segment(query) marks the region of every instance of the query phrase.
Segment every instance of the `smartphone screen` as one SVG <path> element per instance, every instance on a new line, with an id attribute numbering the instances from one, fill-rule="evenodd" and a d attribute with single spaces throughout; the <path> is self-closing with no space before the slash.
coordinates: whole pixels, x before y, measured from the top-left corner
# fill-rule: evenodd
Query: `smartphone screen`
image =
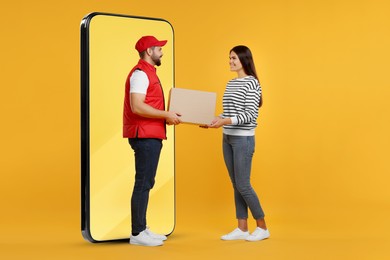
<path id="1" fill-rule="evenodd" d="M 169 22 L 161 19 L 99 13 L 93 13 L 86 16 L 81 23 L 81 185 L 82 193 L 81 197 L 82 233 L 84 238 L 92 242 L 99 242 L 124 239 L 129 239 L 131 232 L 131 214 L 130 201 L 134 184 L 135 170 L 134 154 L 126 138 L 122 138 L 123 109 L 126 76 L 137 63 L 140 57 L 134 46 L 139 38 L 146 35 L 152 35 L 161 40 L 169 40 L 163 48 L 162 66 L 157 67 L 157 74 L 162 84 L 166 102 L 170 90 L 174 85 L 174 38 L 173 29 Z M 175 191 L 174 132 L 173 126 L 167 126 L 167 140 L 164 140 L 156 176 L 154 188 L 150 191 L 150 196 L 147 214 L 147 224 L 154 232 L 168 235 L 173 231 L 175 222 Z"/>

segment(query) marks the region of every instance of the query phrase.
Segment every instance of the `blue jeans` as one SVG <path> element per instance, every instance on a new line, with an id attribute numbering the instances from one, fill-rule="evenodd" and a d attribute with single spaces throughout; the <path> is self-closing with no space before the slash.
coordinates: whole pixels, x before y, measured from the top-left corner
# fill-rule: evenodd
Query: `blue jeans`
<path id="1" fill-rule="evenodd" d="M 234 189 L 234 195 L 236 211 L 236 219 L 248 219 L 248 206 L 255 220 L 264 218 L 264 213 L 262 209 L 257 195 L 250 183 L 251 167 L 255 144 L 255 140 L 254 136 L 236 136 L 223 134 L 223 151 L 225 163 Z"/>
<path id="2" fill-rule="evenodd" d="M 135 161 L 135 170 L 136 170 L 134 187 L 131 199 L 131 211 L 132 229 L 132 233 L 139 233 L 146 229 L 146 215 L 149 198 L 149 191 L 153 188 L 155 181 L 155 177 L 162 147 L 162 139 L 151 139 L 147 138 L 143 139 L 139 138 L 129 138 L 129 143 L 134 151 Z"/>

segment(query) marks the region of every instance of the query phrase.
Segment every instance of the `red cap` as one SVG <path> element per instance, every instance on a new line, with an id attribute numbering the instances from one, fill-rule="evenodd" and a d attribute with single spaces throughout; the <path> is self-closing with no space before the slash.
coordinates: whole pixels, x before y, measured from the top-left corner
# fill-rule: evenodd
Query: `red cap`
<path id="1" fill-rule="evenodd" d="M 140 53 L 144 51 L 148 48 L 155 46 L 160 46 L 160 47 L 164 46 L 167 42 L 167 40 L 159 41 L 153 36 L 142 36 L 137 42 L 135 46 L 135 49 Z"/>

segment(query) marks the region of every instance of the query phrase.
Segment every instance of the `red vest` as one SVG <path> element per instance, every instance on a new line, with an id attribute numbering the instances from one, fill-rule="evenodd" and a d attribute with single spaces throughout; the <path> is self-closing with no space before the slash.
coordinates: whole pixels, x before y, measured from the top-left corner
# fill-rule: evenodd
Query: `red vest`
<path id="1" fill-rule="evenodd" d="M 140 59 L 137 65 L 132 69 L 128 75 L 126 82 L 124 103 L 123 124 L 123 138 L 149 138 L 166 139 L 166 125 L 165 119 L 149 118 L 143 117 L 132 112 L 130 104 L 130 77 L 136 69 L 139 69 L 146 73 L 149 83 L 145 99 L 145 103 L 159 110 L 165 110 L 164 97 L 163 90 L 154 66 L 145 61 Z"/>

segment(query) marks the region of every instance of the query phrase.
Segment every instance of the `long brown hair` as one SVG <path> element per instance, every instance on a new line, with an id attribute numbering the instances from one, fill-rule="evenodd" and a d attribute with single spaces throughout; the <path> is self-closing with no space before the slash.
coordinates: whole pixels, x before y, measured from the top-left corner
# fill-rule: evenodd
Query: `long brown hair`
<path id="1" fill-rule="evenodd" d="M 256 78 L 260 84 L 255 67 L 252 54 L 250 50 L 247 46 L 241 45 L 239 45 L 232 48 L 229 53 L 233 52 L 236 53 L 243 67 L 245 73 Z M 261 94 L 260 98 L 259 107 L 261 107 L 263 102 L 263 99 Z"/>

